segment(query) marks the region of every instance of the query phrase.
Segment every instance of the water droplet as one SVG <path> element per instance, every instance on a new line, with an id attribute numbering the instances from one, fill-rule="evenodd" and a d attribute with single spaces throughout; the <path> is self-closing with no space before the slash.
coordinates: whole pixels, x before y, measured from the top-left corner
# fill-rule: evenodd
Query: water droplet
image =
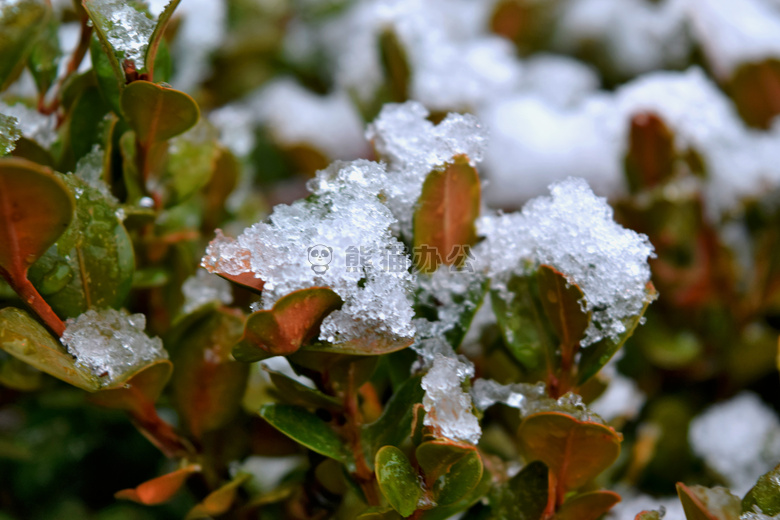
<path id="1" fill-rule="evenodd" d="M 68 264 L 58 260 L 53 267 L 45 274 L 38 285 L 39 292 L 44 295 L 48 295 L 56 293 L 63 289 L 70 281 L 73 277 L 73 273 Z"/>

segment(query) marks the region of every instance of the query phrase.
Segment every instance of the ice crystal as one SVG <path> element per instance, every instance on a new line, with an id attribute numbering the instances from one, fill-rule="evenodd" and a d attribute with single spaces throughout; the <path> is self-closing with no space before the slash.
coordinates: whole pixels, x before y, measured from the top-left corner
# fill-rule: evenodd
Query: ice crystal
<path id="1" fill-rule="evenodd" d="M 213 272 L 221 272 L 223 265 L 236 273 L 247 272 L 246 267 L 265 283 L 260 308 L 269 309 L 279 298 L 299 289 L 321 286 L 329 287 L 343 298 L 344 303 L 341 309 L 330 314 L 322 324 L 320 340 L 337 343 L 370 338 L 412 338 L 414 331 L 412 323 L 413 312 L 410 299 L 414 277 L 409 271 L 411 261 L 402 243 L 392 236 L 390 229 L 395 222 L 393 215 L 380 200 L 381 187 L 388 184 L 383 165 L 363 160 L 351 162 L 335 162 L 308 185 L 313 194 L 310 198 L 287 205 L 277 205 L 267 221 L 258 223 L 247 229 L 234 241 L 220 236 L 211 245 L 201 264 Z M 317 251 L 317 258 L 310 256 L 313 249 Z"/>
<path id="2" fill-rule="evenodd" d="M 441 437 L 476 444 L 479 440 L 481 433 L 479 422 L 472 410 L 472 401 L 470 395 L 462 389 L 462 383 L 474 376 L 474 367 L 469 363 L 465 363 L 453 357 L 448 357 L 438 354 L 434 359 L 432 367 L 422 379 L 422 386 L 425 391 L 423 403 L 426 413 L 424 424 L 433 427 L 437 437 Z"/>
<path id="3" fill-rule="evenodd" d="M 219 302 L 227 305 L 231 304 L 233 300 L 231 287 L 229 282 L 221 278 L 212 275 L 205 270 L 199 269 L 196 274 L 188 278 L 182 285 L 182 291 L 185 298 L 185 302 L 182 309 L 183 313 L 187 314 L 208 303 L 215 302 Z"/>
<path id="4" fill-rule="evenodd" d="M 689 438 L 693 451 L 704 459 L 705 463 L 728 483 L 735 493 L 741 496 L 751 488 L 758 477 L 771 469 L 780 458 L 780 423 L 773 411 L 755 394 L 744 392 L 726 402 L 714 405 L 692 421 L 689 431 Z"/>
<path id="5" fill-rule="evenodd" d="M 475 253 L 487 262 L 496 288 L 505 290 L 504 283 L 512 273 L 522 273 L 530 266 L 549 265 L 563 273 L 570 282 L 578 285 L 584 293 L 584 307 L 594 316 L 581 343 L 585 346 L 607 337 L 614 339 L 626 330 L 623 320 L 640 313 L 647 299 L 645 287 L 651 276 L 647 260 L 653 254 L 651 245 L 645 236 L 624 228 L 613 221 L 613 211 L 604 198 L 595 196 L 584 180 L 571 178 L 550 187 L 551 197 L 538 197 L 528 202 L 520 213 L 483 217 L 477 222 L 480 233 L 487 238 Z"/>
<path id="6" fill-rule="evenodd" d="M 21 132 L 18 126 L 18 121 L 16 117 L 0 114 L 0 156 L 8 154 L 16 148 L 16 142 L 21 136 Z"/>
<path id="7" fill-rule="evenodd" d="M 152 362 L 169 357 L 163 347 L 162 340 L 157 337 L 151 338 L 145 334 L 146 318 L 143 314 L 130 314 L 124 310 L 107 309 L 98 311 L 90 309 L 76 318 L 69 318 L 66 323 L 66 329 L 61 339 L 78 364 L 90 370 L 95 376 L 107 378 L 106 385 L 114 382 L 123 376 Z"/>
<path id="8" fill-rule="evenodd" d="M 134 4 L 121 0 L 91 0 L 87 3 L 90 9 L 101 21 L 100 25 L 112 47 L 121 54 L 123 58 L 134 62 L 137 70 L 145 68 L 145 56 L 149 41 L 156 25 L 154 20 L 144 13 L 135 8 Z"/>
<path id="9" fill-rule="evenodd" d="M 96 144 L 89 153 L 82 157 L 78 162 L 76 167 L 75 174 L 83 180 L 90 186 L 100 192 L 109 202 L 118 203 L 118 202 L 105 181 L 103 172 L 105 155 L 104 151 Z"/>
<path id="10" fill-rule="evenodd" d="M 0 101 L 0 114 L 16 119 L 16 126 L 21 132 L 22 136 L 33 140 L 45 148 L 47 148 L 53 143 L 56 138 L 56 115 L 47 116 L 39 113 L 38 111 L 27 107 L 21 103 L 10 105 Z"/>

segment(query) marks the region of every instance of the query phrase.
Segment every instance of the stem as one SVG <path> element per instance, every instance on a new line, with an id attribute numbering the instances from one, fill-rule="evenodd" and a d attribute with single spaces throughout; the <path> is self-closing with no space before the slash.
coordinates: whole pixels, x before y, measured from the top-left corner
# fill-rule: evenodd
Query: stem
<path id="1" fill-rule="evenodd" d="M 0 273 L 10 286 L 33 311 L 37 314 L 50 330 L 56 334 L 59 339 L 65 331 L 65 325 L 42 297 L 37 290 L 27 278 L 26 272 L 22 272 L 20 276 L 11 276 L 5 269 L 0 269 Z"/>
<path id="2" fill-rule="evenodd" d="M 56 86 L 56 91 L 50 105 L 45 105 L 45 92 L 39 96 L 38 107 L 38 111 L 43 114 L 48 115 L 54 112 L 59 108 L 60 102 L 60 94 L 66 82 L 79 68 L 89 48 L 93 27 L 87 24 L 88 16 L 81 19 L 81 30 L 79 42 L 69 61 L 64 75 L 61 77 Z"/>
<path id="3" fill-rule="evenodd" d="M 354 476 L 363 491 L 369 506 L 375 506 L 381 503 L 374 474 L 366 462 L 361 440 L 360 429 L 362 418 L 358 405 L 357 392 L 354 386 L 354 363 L 349 368 L 348 379 L 344 404 L 346 420 L 346 433 L 355 461 L 356 467 Z"/>

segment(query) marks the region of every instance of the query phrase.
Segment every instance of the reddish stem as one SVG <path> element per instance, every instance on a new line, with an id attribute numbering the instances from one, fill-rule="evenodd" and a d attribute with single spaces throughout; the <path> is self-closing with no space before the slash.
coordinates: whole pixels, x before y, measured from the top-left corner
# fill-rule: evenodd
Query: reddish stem
<path id="1" fill-rule="evenodd" d="M 58 82 L 56 88 L 56 92 L 50 104 L 45 105 L 45 92 L 39 96 L 38 107 L 39 112 L 46 115 L 53 113 L 59 108 L 60 102 L 60 94 L 66 82 L 79 68 L 89 48 L 93 27 L 87 24 L 89 18 L 85 16 L 81 21 L 81 30 L 79 42 L 68 63 L 65 73 Z"/>
<path id="2" fill-rule="evenodd" d="M 32 284 L 27 278 L 26 271 L 14 276 L 3 269 L 0 269 L 0 273 L 10 286 L 21 298 L 43 321 L 58 337 L 61 337 L 65 330 L 65 325 L 62 320 L 58 317 Z"/>

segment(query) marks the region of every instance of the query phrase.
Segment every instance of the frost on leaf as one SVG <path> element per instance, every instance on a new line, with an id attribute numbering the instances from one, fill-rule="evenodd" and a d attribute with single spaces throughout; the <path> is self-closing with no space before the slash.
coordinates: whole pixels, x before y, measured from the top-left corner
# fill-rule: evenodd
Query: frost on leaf
<path id="1" fill-rule="evenodd" d="M 96 143 L 91 151 L 80 159 L 76 166 L 75 174 L 87 183 L 88 185 L 97 190 L 111 203 L 118 204 L 118 201 L 111 191 L 108 185 L 105 181 L 103 174 L 105 155 L 104 151 Z"/>
<path id="2" fill-rule="evenodd" d="M 276 301 L 293 291 L 313 287 L 328 287 L 338 294 L 344 302 L 342 308 L 329 314 L 323 322 L 319 339 L 331 343 L 386 339 L 411 341 L 414 334 L 412 305 L 410 300 L 414 277 L 409 271 L 411 261 L 402 243 L 392 236 L 390 228 L 397 221 L 380 199 L 383 187 L 390 184 L 382 164 L 360 160 L 352 162 L 336 162 L 321 172 L 308 184 L 313 196 L 289 205 L 277 205 L 267 220 L 249 227 L 234 241 L 219 236 L 210 246 L 201 264 L 213 273 L 223 270 L 222 266 L 244 273 L 247 265 L 253 274 L 265 283 L 259 309 L 271 309 Z M 316 248 L 317 258 L 311 256 L 312 248 Z"/>
<path id="3" fill-rule="evenodd" d="M 122 54 L 122 58 L 134 61 L 137 71 L 145 67 L 145 56 L 148 44 L 155 27 L 155 21 L 144 13 L 138 10 L 129 2 L 122 0 L 89 0 L 88 7 L 102 23 L 103 29 L 109 42 L 114 49 Z"/>
<path id="4" fill-rule="evenodd" d="M 437 354 L 431 368 L 422 380 L 422 386 L 425 392 L 423 399 L 423 405 L 426 412 L 424 424 L 433 428 L 437 437 L 477 444 L 481 435 L 481 430 L 478 419 L 472 412 L 472 400 L 470 395 L 463 391 L 462 383 L 474 376 L 474 367 L 470 363 L 461 361 L 456 358 Z"/>
<path id="5" fill-rule="evenodd" d="M 613 211 L 604 198 L 596 197 L 583 179 L 571 179 L 550 186 L 551 196 L 533 199 L 524 206 L 522 212 L 503 215 L 482 217 L 478 222 L 479 233 L 487 238 L 474 253 L 488 263 L 489 272 L 493 278 L 493 287 L 506 292 L 505 282 L 514 273 L 523 273 L 542 264 L 550 265 L 565 275 L 569 282 L 577 284 L 584 293 L 582 306 L 594 316 L 581 343 L 586 346 L 605 338 L 615 339 L 626 330 L 622 320 L 641 313 L 647 297 L 645 287 L 650 278 L 650 270 L 647 260 L 654 253 L 647 237 L 624 228 L 613 221 Z"/>
<path id="6" fill-rule="evenodd" d="M 744 392 L 726 402 L 714 405 L 692 421 L 689 431 L 689 439 L 692 449 L 712 470 L 716 471 L 737 494 L 744 495 L 755 483 L 756 479 L 771 469 L 780 457 L 780 423 L 771 408 L 764 404 L 758 396 L 748 392 Z"/>
<path id="7" fill-rule="evenodd" d="M 0 156 L 6 155 L 15 149 L 16 143 L 21 136 L 21 132 L 18 126 L 18 121 L 16 117 L 0 114 Z"/>
<path id="8" fill-rule="evenodd" d="M 66 329 L 60 340 L 67 348 L 68 352 L 76 358 L 76 363 L 88 369 L 96 376 L 107 379 L 105 385 L 120 381 L 122 377 L 153 362 L 167 358 L 168 354 L 163 348 L 162 340 L 157 337 L 151 338 L 145 334 L 146 319 L 143 314 L 130 314 L 123 310 L 106 309 L 100 311 L 90 310 L 75 318 L 67 319 Z"/>
<path id="9" fill-rule="evenodd" d="M 454 156 L 464 154 L 475 162 L 481 161 L 487 141 L 487 132 L 474 116 L 451 113 L 437 126 L 427 120 L 428 112 L 419 102 L 409 102 L 402 104 L 386 104 L 377 119 L 367 128 L 366 137 L 372 141 L 378 154 L 388 165 L 387 204 L 399 222 L 401 234 L 411 237 L 413 208 L 421 194 L 424 181 L 433 169 L 450 161 Z"/>
<path id="10" fill-rule="evenodd" d="M 56 115 L 47 116 L 39 113 L 38 111 L 28 107 L 21 103 L 10 105 L 0 101 L 0 113 L 8 117 L 17 119 L 15 123 L 22 136 L 33 140 L 45 148 L 48 148 L 55 140 L 57 136 L 56 131 L 57 119 Z"/>
<path id="11" fill-rule="evenodd" d="M 218 277 L 210 275 L 206 270 L 199 269 L 196 274 L 188 278 L 182 285 L 182 291 L 185 298 L 185 302 L 182 309 L 183 313 L 187 314 L 206 304 L 213 302 L 218 302 L 228 305 L 232 303 L 233 299 L 230 283 L 228 281 Z"/>

